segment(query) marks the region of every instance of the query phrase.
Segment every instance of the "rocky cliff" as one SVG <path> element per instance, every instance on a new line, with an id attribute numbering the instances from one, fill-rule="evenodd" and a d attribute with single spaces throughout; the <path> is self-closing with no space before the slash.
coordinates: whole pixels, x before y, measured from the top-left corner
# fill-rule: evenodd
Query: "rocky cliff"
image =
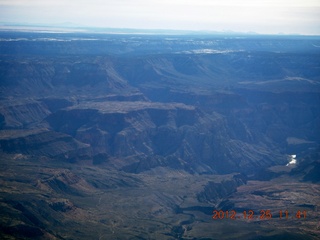
<path id="1" fill-rule="evenodd" d="M 104 154 L 107 159 L 116 158 L 123 162 L 119 167 L 131 172 L 138 172 L 159 166 L 170 166 L 200 173 L 211 172 L 227 173 L 239 170 L 247 172 L 277 164 L 285 164 L 287 150 L 298 150 L 300 146 L 288 144 L 287 139 L 297 138 L 309 142 L 319 142 L 319 89 L 317 65 L 314 61 L 318 55 L 285 53 L 263 52 L 244 50 L 250 48 L 242 42 L 234 41 L 234 47 L 242 43 L 243 50 L 191 51 L 168 51 L 160 48 L 160 53 L 151 55 L 140 51 L 137 55 L 131 53 L 93 56 L 85 54 L 79 49 L 74 49 L 78 54 L 66 50 L 64 55 L 58 52 L 47 55 L 38 51 L 32 41 L 22 43 L 35 51 L 22 56 L 13 51 L 6 54 L 1 61 L 1 88 L 3 98 L 0 110 L 1 129 L 30 129 L 47 128 L 52 135 L 66 134 L 74 151 L 79 151 L 81 144 L 89 148 L 92 156 Z M 61 149 L 54 149 L 60 145 L 51 143 L 46 149 L 45 155 L 56 156 Z M 6 44 L 21 46 L 21 42 L 2 42 L 2 47 Z M 82 43 L 85 51 L 94 46 L 89 43 Z M 10 151 L 9 145 L 2 142 L 3 151 Z M 67 42 L 57 42 L 58 46 L 65 49 Z M 178 50 L 184 41 L 174 43 Z M 293 64 L 286 64 L 289 57 Z M 269 41 L 276 45 L 276 40 Z"/>

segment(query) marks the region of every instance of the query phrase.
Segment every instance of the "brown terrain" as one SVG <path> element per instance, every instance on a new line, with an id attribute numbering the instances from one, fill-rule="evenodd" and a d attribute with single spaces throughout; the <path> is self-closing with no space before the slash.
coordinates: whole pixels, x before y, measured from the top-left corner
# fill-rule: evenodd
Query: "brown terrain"
<path id="1" fill-rule="evenodd" d="M 96 35 L 92 41 L 84 40 L 93 37 L 79 34 L 27 33 L 1 32 L 0 44 L 0 231 L 0 239 L 279 239 L 320 239 L 320 153 L 319 149 L 320 135 L 320 53 L 312 44 L 320 45 L 318 38 L 293 36 L 252 36 L 247 39 L 219 36 L 177 36 L 176 41 L 162 36 Z M 207 54 L 204 49 L 212 49 Z"/>

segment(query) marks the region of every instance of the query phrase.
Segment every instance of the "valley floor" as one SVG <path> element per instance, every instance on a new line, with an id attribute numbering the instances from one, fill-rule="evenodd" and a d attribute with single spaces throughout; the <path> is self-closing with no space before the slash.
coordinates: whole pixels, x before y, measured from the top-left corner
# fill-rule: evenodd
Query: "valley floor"
<path id="1" fill-rule="evenodd" d="M 160 167 L 138 174 L 115 171 L 104 165 L 76 164 L 53 162 L 43 158 L 38 158 L 16 154 L 2 154 L 0 182 L 1 181 L 0 205 L 1 223 L 1 239 L 27 238 L 32 239 L 221 239 L 316 239 L 320 233 L 319 211 L 320 195 L 320 184 L 302 183 L 284 174 L 270 181 L 250 180 L 245 184 L 235 188 L 237 190 L 220 187 L 230 185 L 235 174 L 221 175 L 199 175 Z M 236 212 L 235 219 L 221 215 L 222 211 Z M 210 183 L 223 185 L 213 185 L 220 191 L 213 194 L 209 187 Z M 272 217 L 264 214 L 263 211 L 270 210 Z M 214 215 L 214 210 L 220 210 L 220 215 Z M 244 220 L 244 210 L 248 214 Z M 278 214 L 282 210 L 282 219 Z M 200 196 L 207 196 L 204 201 Z"/>

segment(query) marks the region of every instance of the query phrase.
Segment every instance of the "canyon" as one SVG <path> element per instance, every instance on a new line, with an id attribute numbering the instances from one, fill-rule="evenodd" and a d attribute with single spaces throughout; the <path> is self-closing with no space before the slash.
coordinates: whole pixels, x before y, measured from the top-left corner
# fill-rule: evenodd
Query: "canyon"
<path id="1" fill-rule="evenodd" d="M 320 77 L 320 49 L 314 46 L 320 44 L 320 38 L 311 36 L 233 36 L 181 35 L 177 36 L 18 32 L 0 32 L 0 106 L 1 200 L 1 238 L 54 239 L 218 239 L 280 239 L 284 237 L 295 239 L 315 239 L 319 233 L 319 207 Z M 270 220 L 227 219 L 213 220 L 212 213 L 214 209 L 242 211 L 270 209 L 277 216 Z M 276 213 L 289 208 L 290 212 L 308 211 L 307 219 L 280 220 Z M 291 155 L 296 155 L 296 164 L 289 164 Z"/>

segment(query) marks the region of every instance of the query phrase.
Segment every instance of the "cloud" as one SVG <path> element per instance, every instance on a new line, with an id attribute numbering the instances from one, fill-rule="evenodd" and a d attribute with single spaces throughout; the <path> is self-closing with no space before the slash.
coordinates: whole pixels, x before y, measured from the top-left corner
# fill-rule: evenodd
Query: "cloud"
<path id="1" fill-rule="evenodd" d="M 31 23 L 58 23 L 69 21 L 84 25 L 107 27 L 150 28 L 184 29 L 201 30 L 219 30 L 228 29 L 236 31 L 253 31 L 269 33 L 286 32 L 290 32 L 311 33 L 320 32 L 319 24 L 320 20 L 319 14 L 320 6 L 320 1 L 316 0 L 259 0 L 244 0 L 240 1 L 230 0 L 122 0 L 20 0 L 0 0 L 0 21 L 19 21 Z"/>

